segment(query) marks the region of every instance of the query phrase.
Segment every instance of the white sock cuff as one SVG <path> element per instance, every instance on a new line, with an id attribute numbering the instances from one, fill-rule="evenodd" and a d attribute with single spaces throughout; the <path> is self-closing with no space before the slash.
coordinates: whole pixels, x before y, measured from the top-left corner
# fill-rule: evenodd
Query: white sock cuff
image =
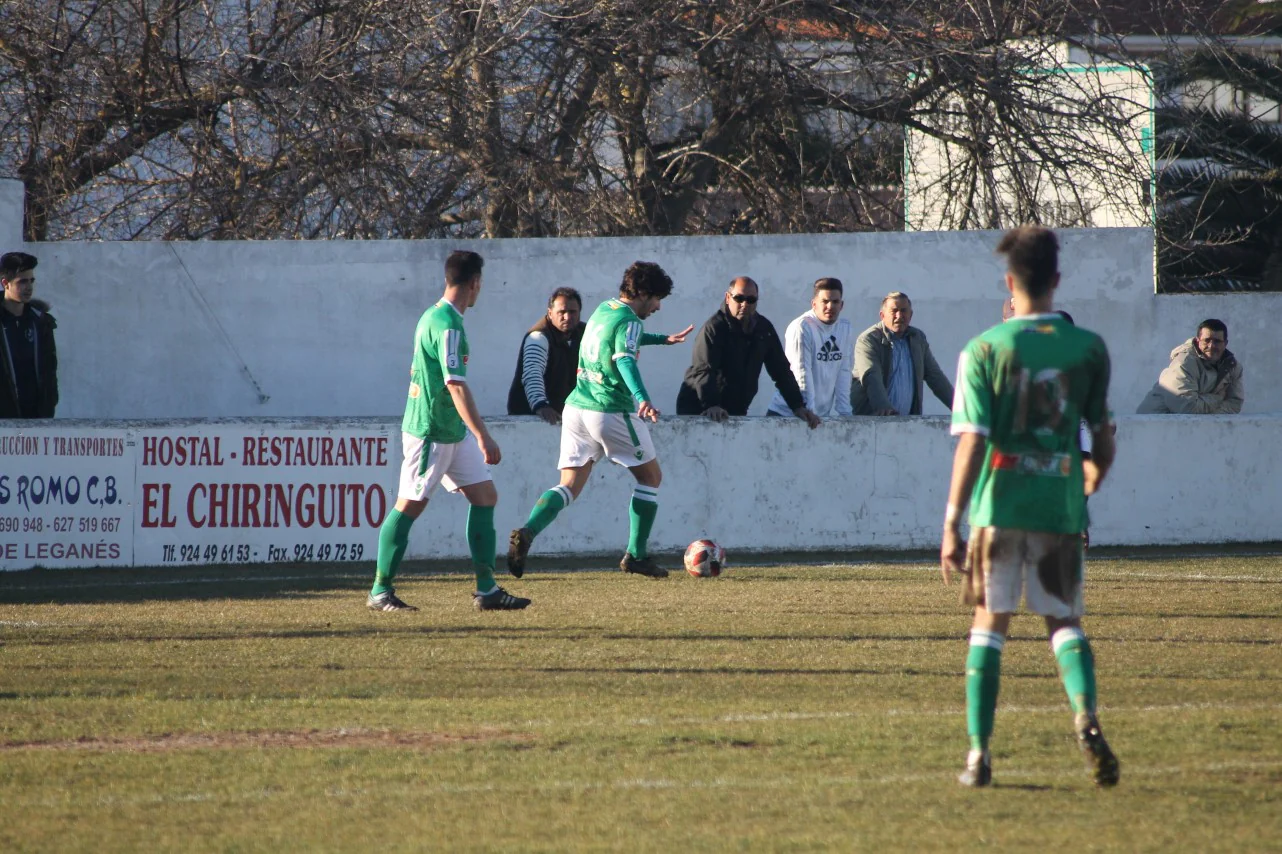
<path id="1" fill-rule="evenodd" d="M 1075 639 L 1086 640 L 1085 634 L 1080 627 L 1063 627 L 1054 632 L 1051 638 L 1051 644 L 1053 651 L 1057 654 L 1063 645 Z"/>
<path id="2" fill-rule="evenodd" d="M 574 496 L 571 490 L 564 485 L 559 485 L 552 487 L 551 491 L 556 492 L 563 500 L 565 507 L 570 506 L 574 500 Z"/>
<path id="3" fill-rule="evenodd" d="M 1004 648 L 1005 637 L 1002 634 L 985 630 L 972 629 L 970 636 L 970 646 L 977 646 L 988 647 L 1000 651 Z"/>
<path id="4" fill-rule="evenodd" d="M 657 503 L 658 499 L 658 487 L 652 487 L 638 484 L 634 486 L 632 498 L 653 503 Z"/>

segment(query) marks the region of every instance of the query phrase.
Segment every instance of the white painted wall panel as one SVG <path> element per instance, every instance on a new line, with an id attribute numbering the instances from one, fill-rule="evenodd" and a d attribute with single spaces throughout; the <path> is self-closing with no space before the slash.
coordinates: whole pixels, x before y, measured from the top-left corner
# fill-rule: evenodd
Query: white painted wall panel
<path id="1" fill-rule="evenodd" d="M 224 555 L 248 555 L 245 562 L 274 562 L 271 556 L 370 561 L 377 546 L 376 524 L 393 501 L 400 461 L 395 419 L 225 419 L 214 422 L 0 422 L 0 569 L 95 565 L 94 560 L 49 560 L 72 544 L 115 543 L 116 564 L 224 562 Z M 937 548 L 954 447 L 946 418 L 845 419 L 809 432 L 799 420 L 748 417 L 718 425 L 703 419 L 666 418 L 652 428 L 664 473 L 652 548 L 673 553 L 701 536 L 712 536 L 735 554 L 807 550 L 830 552 Z M 1282 541 L 1282 416 L 1239 416 L 1128 416 L 1120 419 L 1118 463 L 1101 493 L 1091 500 L 1092 541 L 1099 546 Z M 381 487 L 385 500 L 359 501 L 360 518 L 328 527 L 308 521 L 259 526 L 221 512 L 219 526 L 212 528 L 210 496 L 225 483 L 270 482 L 315 491 L 318 483 L 357 485 L 363 498 Z M 536 541 L 534 554 L 615 555 L 626 547 L 632 477 L 617 465 L 599 464 L 584 494 Z M 496 517 L 500 544 L 510 529 L 521 525 L 540 494 L 555 483 L 559 431 L 534 418 L 500 418 L 491 423 L 504 459 L 492 472 L 501 497 Z M 322 465 L 280 465 L 266 469 L 245 467 L 246 438 L 301 435 L 361 438 L 380 442 L 380 457 L 345 469 Z M 466 500 L 440 490 L 412 531 L 409 557 L 454 558 L 466 569 Z M 194 468 L 145 458 L 146 436 L 221 437 L 220 451 Z M 80 501 L 23 502 L 22 478 L 55 476 L 78 479 Z M 82 442 L 104 437 L 116 443 L 107 455 L 50 454 L 43 440 L 54 436 Z M 87 534 L 80 520 L 97 516 L 122 520 L 108 535 L 90 521 Z M 74 519 L 58 530 L 56 519 Z"/>
<path id="2" fill-rule="evenodd" d="M 59 323 L 63 417 L 124 418 L 396 415 L 405 397 L 411 332 L 420 313 L 440 295 L 442 259 L 460 244 L 441 242 L 281 242 L 204 243 L 45 243 L 27 247 L 41 257 L 40 295 L 51 302 Z M 964 342 L 1000 317 L 1002 265 L 993 252 L 995 232 L 802 236 L 483 241 L 470 244 L 487 256 L 486 290 L 467 318 L 473 353 L 470 374 L 483 414 L 503 414 L 521 333 L 541 314 L 548 293 L 561 284 L 580 288 L 589 309 L 615 293 L 623 270 L 636 258 L 657 260 L 673 275 L 677 290 L 648 325 L 654 331 L 671 331 L 707 320 L 732 276 L 747 272 L 763 285 L 762 311 L 781 329 L 808 307 L 811 282 L 822 275 L 837 275 L 847 284 L 846 314 L 860 331 L 876 322 L 881 295 L 896 288 L 914 298 L 915 324 L 927 332 L 938 359 L 949 373 Z M 1115 362 L 1112 398 L 1118 413 L 1132 412 L 1166 363 L 1169 350 L 1190 336 L 1200 319 L 1218 315 L 1230 325 L 1230 345 L 1246 366 L 1247 412 L 1282 411 L 1282 387 L 1265 379 L 1282 358 L 1272 319 L 1282 313 L 1282 295 L 1154 296 L 1151 235 L 1145 230 L 1107 229 L 1063 232 L 1065 274 L 1059 303 L 1108 340 Z M 671 411 L 691 349 L 685 346 L 646 349 L 642 371 L 662 410 Z M 767 381 L 751 411 L 763 413 L 771 391 Z M 946 410 L 928 394 L 927 414 Z"/>

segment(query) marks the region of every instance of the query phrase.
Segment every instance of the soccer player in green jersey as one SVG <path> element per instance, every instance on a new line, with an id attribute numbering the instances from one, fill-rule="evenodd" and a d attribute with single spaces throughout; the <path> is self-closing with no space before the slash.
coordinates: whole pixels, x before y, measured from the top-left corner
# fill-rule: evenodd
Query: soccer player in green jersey
<path id="1" fill-rule="evenodd" d="M 1083 538 L 1086 497 L 1097 490 L 1114 459 L 1115 447 L 1106 403 L 1111 364 L 1105 344 L 1097 334 L 1074 326 L 1053 311 L 1053 296 L 1059 282 L 1057 237 L 1049 229 L 1026 225 L 1006 233 L 997 248 L 1007 259 L 1006 284 L 1013 297 L 1015 316 L 970 341 L 960 356 L 951 429 L 958 437 L 941 546 L 941 565 L 945 584 L 953 571 L 964 574 L 964 600 L 975 607 L 966 668 L 967 727 L 971 745 L 961 783 L 981 787 L 992 781 L 989 742 L 993 728 L 1002 653 L 1012 613 L 1018 608 L 1022 591 L 1028 609 L 1044 617 L 1062 680 L 1073 711 L 1079 744 L 1098 785 L 1111 786 L 1119 780 L 1119 764 L 1104 738 L 1096 717 L 1096 682 L 1092 649 L 1083 630 Z M 1083 418 L 1093 434 L 1092 458 L 1083 461 L 1078 434 Z M 970 545 L 965 546 L 959 524 L 969 504 Z"/>
<path id="2" fill-rule="evenodd" d="M 561 482 L 544 493 L 534 506 L 525 525 L 511 532 L 507 567 L 516 578 L 522 576 L 531 542 L 583 491 L 595 463 L 604 456 L 628 468 L 636 481 L 630 505 L 630 539 L 620 566 L 622 571 L 661 579 L 669 574 L 648 556 L 648 540 L 657 512 L 661 470 L 645 421 L 655 422 L 659 415 L 643 382 L 636 362 L 642 345 L 683 343 L 694 326 L 670 336 L 644 333 L 642 322 L 660 309 L 660 302 L 672 292 L 672 279 L 655 263 L 637 261 L 625 271 L 618 297 L 600 305 L 588 322 L 581 342 L 576 385 L 566 402 L 563 414 L 559 465 Z"/>
<path id="3" fill-rule="evenodd" d="M 493 513 L 498 496 L 487 466 L 501 462 L 501 452 L 482 419 L 466 381 L 469 347 L 463 323 L 463 312 L 475 305 L 481 289 L 483 258 L 471 251 L 453 251 L 446 260 L 444 297 L 422 315 L 416 327 L 408 398 L 402 424 L 403 458 L 397 502 L 380 527 L 375 581 L 366 603 L 374 611 L 415 611 L 395 595 L 393 582 L 408 545 L 409 531 L 438 485 L 443 483 L 450 492 L 462 492 L 470 504 L 465 531 L 477 583 L 473 601 L 480 610 L 512 610 L 526 608 L 531 600 L 510 595 L 495 582 L 496 536 Z M 476 442 L 466 441 L 469 430 Z"/>

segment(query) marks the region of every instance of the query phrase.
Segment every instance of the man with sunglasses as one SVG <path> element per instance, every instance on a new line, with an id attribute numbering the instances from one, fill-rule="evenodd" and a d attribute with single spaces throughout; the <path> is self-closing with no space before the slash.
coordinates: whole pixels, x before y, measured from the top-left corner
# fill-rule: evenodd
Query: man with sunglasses
<path id="1" fill-rule="evenodd" d="M 805 406 L 804 399 L 784 351 L 782 341 L 770 321 L 758 313 L 759 286 L 752 278 L 741 276 L 731 281 L 720 309 L 704 325 L 695 342 L 691 365 L 686 372 L 677 399 L 677 415 L 702 415 L 720 423 L 731 415 L 744 416 L 758 391 L 759 374 L 764 366 L 790 410 L 814 429 L 822 420 Z"/>

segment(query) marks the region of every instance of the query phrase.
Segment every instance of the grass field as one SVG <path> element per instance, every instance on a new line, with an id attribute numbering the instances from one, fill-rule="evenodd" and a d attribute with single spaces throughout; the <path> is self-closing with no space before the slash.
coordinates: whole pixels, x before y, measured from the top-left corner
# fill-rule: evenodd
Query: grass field
<path id="1" fill-rule="evenodd" d="M 1261 555 L 1092 560 L 1087 626 L 1098 656 L 1103 727 L 1123 763 L 1120 787 L 1096 791 L 1071 740 L 1071 717 L 1038 619 L 1017 617 L 1005 653 L 991 789 L 972 792 L 954 782 L 966 750 L 962 675 L 969 618 L 928 562 L 735 567 L 722 579 L 652 581 L 611 572 L 534 570 L 508 587 L 535 599 L 525 613 L 478 613 L 470 607 L 470 579 L 460 574 L 408 573 L 397 588 L 418 614 L 373 614 L 362 606 L 369 578 L 346 567 L 29 572 L 0 575 L 0 851 L 332 850 L 713 851 L 903 850 L 1282 851 L 1282 557 Z"/>

